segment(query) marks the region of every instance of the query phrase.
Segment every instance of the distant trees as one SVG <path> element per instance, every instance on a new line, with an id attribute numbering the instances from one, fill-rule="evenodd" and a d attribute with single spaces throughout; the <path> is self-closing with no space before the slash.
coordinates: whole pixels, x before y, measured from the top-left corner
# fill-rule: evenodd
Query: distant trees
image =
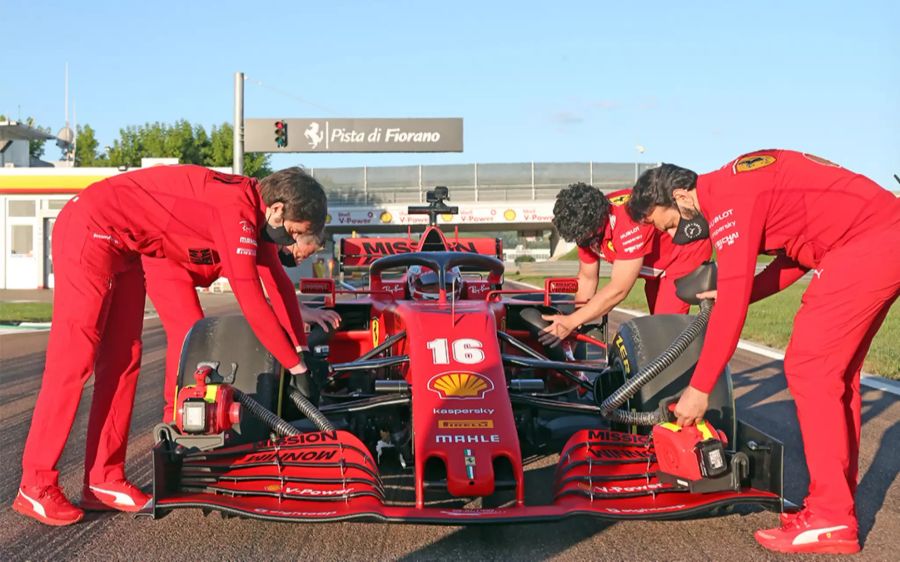
<path id="1" fill-rule="evenodd" d="M 180 120 L 171 125 L 158 122 L 145 124 L 141 126 L 129 126 L 120 130 L 118 139 L 101 151 L 93 129 L 89 125 L 79 126 L 76 135 L 75 166 L 140 166 L 142 157 L 177 157 L 181 163 L 197 164 L 213 167 L 228 167 L 232 166 L 233 128 L 228 122 L 218 126 L 212 126 L 209 133 L 200 125 L 193 125 L 186 120 Z M 271 173 L 268 154 L 249 153 L 244 156 L 244 175 L 261 177 Z"/>
<path id="2" fill-rule="evenodd" d="M 227 122 L 219 126 L 212 125 L 209 133 L 200 125 L 192 125 L 188 120 L 180 120 L 171 125 L 158 122 L 120 129 L 119 136 L 111 145 L 101 148 L 94 129 L 88 124 L 77 126 L 75 163 L 76 167 L 90 167 L 119 166 L 138 167 L 144 157 L 177 157 L 181 163 L 202 165 L 212 167 L 231 167 L 233 162 L 233 126 Z M 262 153 L 247 153 L 244 157 L 244 174 L 253 177 L 262 177 L 271 173 L 269 155 Z M 44 156 L 46 141 L 30 141 L 30 156 L 38 159 Z M 31 116 L 24 121 L 29 126 L 52 135 L 50 128 L 37 125 Z M 0 121 L 6 120 L 6 116 L 0 114 Z"/>

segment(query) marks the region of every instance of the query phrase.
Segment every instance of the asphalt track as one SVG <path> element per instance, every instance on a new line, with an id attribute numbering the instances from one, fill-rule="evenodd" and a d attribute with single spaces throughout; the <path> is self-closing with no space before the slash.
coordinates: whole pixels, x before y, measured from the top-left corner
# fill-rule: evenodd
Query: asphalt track
<path id="1" fill-rule="evenodd" d="M 746 507 L 728 515 L 691 521 L 663 522 L 641 521 L 615 522 L 580 517 L 552 524 L 463 527 L 358 523 L 300 525 L 206 516 L 198 510 L 177 511 L 158 521 L 119 513 L 89 513 L 79 525 L 51 529 L 9 510 L 20 476 L 20 459 L 43 369 L 47 332 L 0 335 L 0 516 L 0 560 L 152 560 L 175 559 L 212 560 L 546 560 L 770 560 L 783 558 L 758 548 L 751 535 L 756 528 L 775 526 L 775 514 Z M 863 388 L 863 431 L 858 508 L 864 550 L 856 560 L 896 560 L 900 543 L 900 401 L 896 396 L 873 389 Z M 786 448 L 786 498 L 800 503 L 808 483 L 793 403 L 785 389 L 781 362 L 739 350 L 732 361 L 739 417 L 784 441 Z M 158 318 L 145 320 L 143 370 L 138 387 L 128 459 L 128 475 L 133 482 L 149 491 L 151 432 L 161 411 L 165 340 Z M 69 497 L 77 501 L 82 477 L 83 445 L 92 386 L 88 383 L 67 448 L 60 462 L 61 482 Z M 547 497 L 549 485 L 542 485 L 551 461 L 529 467 L 529 499 Z M 236 311 L 230 295 L 203 296 L 209 315 Z M 628 319 L 625 315 L 613 314 L 612 323 Z"/>

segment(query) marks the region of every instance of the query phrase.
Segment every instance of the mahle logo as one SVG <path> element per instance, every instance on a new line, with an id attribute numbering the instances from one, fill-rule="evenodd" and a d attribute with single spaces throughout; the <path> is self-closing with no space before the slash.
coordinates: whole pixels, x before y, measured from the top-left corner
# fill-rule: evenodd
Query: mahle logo
<path id="1" fill-rule="evenodd" d="M 428 383 L 427 388 L 435 392 L 443 399 L 482 399 L 486 394 L 494 389 L 494 383 L 485 376 L 470 372 L 448 372 L 435 375 Z"/>

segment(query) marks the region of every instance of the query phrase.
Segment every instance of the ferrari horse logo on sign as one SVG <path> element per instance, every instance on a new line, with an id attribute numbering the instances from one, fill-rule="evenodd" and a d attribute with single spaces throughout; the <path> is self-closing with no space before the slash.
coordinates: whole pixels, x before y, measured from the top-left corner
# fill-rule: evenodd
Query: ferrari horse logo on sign
<path id="1" fill-rule="evenodd" d="M 773 164 L 777 160 L 774 156 L 763 154 L 756 154 L 742 157 L 736 161 L 733 167 L 733 172 L 736 173 L 753 171 Z"/>
<path id="2" fill-rule="evenodd" d="M 443 399 L 482 399 L 486 394 L 494 389 L 494 383 L 485 376 L 470 372 L 448 372 L 434 376 L 428 383 L 427 388 L 435 392 Z"/>

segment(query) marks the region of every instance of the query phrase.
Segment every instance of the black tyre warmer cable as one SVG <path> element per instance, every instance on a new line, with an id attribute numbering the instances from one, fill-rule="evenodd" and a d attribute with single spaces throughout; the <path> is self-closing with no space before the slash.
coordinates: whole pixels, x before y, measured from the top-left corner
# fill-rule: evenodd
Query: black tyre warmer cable
<path id="1" fill-rule="evenodd" d="M 665 351 L 643 368 L 633 377 L 607 397 L 600 405 L 601 414 L 606 418 L 616 422 L 631 425 L 649 426 L 668 421 L 660 411 L 646 412 L 634 412 L 617 409 L 639 391 L 642 387 L 672 364 L 687 348 L 706 327 L 712 310 L 713 300 L 703 300 L 700 304 L 700 312 Z"/>
<path id="2" fill-rule="evenodd" d="M 304 415 L 316 426 L 319 431 L 335 431 L 334 427 L 323 413 L 306 397 L 298 389 L 292 389 L 289 396 L 300 411 Z"/>
<path id="3" fill-rule="evenodd" d="M 301 432 L 290 424 L 266 408 L 248 395 L 235 388 L 233 390 L 235 399 L 251 413 L 267 425 L 272 431 L 281 436 L 299 435 Z"/>

